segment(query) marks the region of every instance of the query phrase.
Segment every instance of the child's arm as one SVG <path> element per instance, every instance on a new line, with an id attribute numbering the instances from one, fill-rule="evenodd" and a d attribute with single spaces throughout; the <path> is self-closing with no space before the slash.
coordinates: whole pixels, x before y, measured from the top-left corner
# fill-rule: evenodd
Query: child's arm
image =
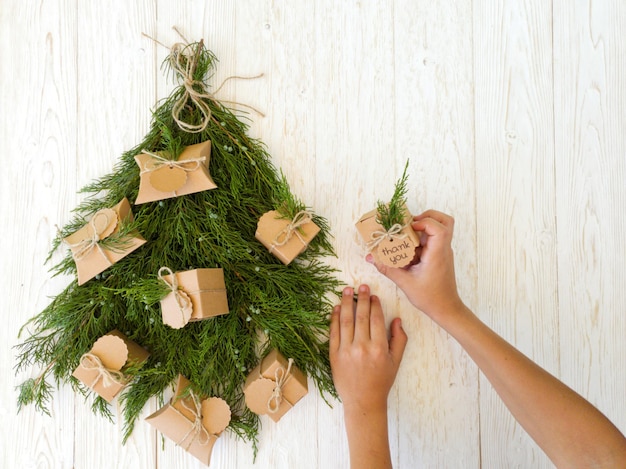
<path id="1" fill-rule="evenodd" d="M 358 299 L 355 309 L 352 288 L 344 289 L 341 304 L 335 307 L 331 318 L 330 333 L 330 359 L 335 386 L 343 402 L 350 454 L 351 467 L 362 469 L 380 469 L 391 468 L 391 462 L 388 438 L 387 413 L 387 398 L 400 364 L 407 340 L 399 319 L 395 319 L 391 325 L 391 339 L 388 340 L 380 300 L 375 296 L 370 296 L 369 286 L 361 285 L 358 291 Z"/>
<path id="2" fill-rule="evenodd" d="M 516 419 L 558 467 L 604 467 L 609 468 L 626 467 L 626 439 L 612 423 L 586 400 L 527 358 L 480 321 L 461 301 L 457 292 L 451 243 L 454 222 L 450 216 L 434 211 L 429 211 L 414 218 L 413 228 L 422 233 L 423 246 L 420 257 L 420 263 L 407 269 L 395 269 L 377 265 L 378 269 L 392 280 L 402 289 L 413 304 L 433 319 L 459 342 L 480 368 Z"/>

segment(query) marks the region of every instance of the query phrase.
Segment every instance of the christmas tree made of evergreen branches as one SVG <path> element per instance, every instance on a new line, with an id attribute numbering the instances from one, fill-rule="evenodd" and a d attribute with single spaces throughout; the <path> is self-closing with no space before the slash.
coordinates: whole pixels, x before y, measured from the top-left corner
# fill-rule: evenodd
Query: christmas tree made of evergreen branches
<path id="1" fill-rule="evenodd" d="M 123 249 L 124 237 L 138 232 L 147 242 L 81 285 L 75 280 L 22 328 L 16 370 L 34 369 L 36 376 L 20 385 L 19 407 L 30 404 L 47 413 L 54 385 L 69 381 L 75 390 L 93 396 L 93 410 L 110 416 L 110 406 L 72 375 L 84 356 L 99 338 L 116 329 L 151 353 L 145 364 L 127 370 L 129 381 L 118 398 L 123 412 L 125 439 L 131 434 L 143 407 L 153 395 L 163 401 L 164 392 L 181 374 L 190 380 L 199 394 L 222 397 L 232 408 L 229 430 L 256 445 L 260 419 L 245 406 L 243 385 L 249 373 L 269 350 L 276 349 L 313 380 L 320 392 L 335 396 L 328 359 L 328 317 L 331 307 L 327 294 L 336 292 L 339 286 L 332 269 L 321 261 L 322 256 L 333 255 L 326 220 L 309 212 L 312 221 L 321 229 L 295 261 L 285 265 L 254 237 L 259 217 L 271 210 L 277 210 L 284 219 L 291 220 L 307 208 L 292 194 L 284 177 L 275 170 L 263 145 L 245 135 L 248 127 L 206 90 L 217 58 L 200 43 L 175 46 L 164 65 L 173 70 L 179 84 L 154 112 L 151 128 L 142 143 L 123 154 L 115 170 L 82 190 L 90 194 L 76 210 L 74 219 L 60 230 L 52 250 L 63 247 L 65 238 L 90 223 L 94 214 L 127 198 L 132 204 L 137 199 L 140 183 L 140 168 L 134 158 L 141 154 L 159 155 L 174 162 L 187 146 L 211 141 L 209 172 L 218 188 L 131 206 L 135 221 L 122 221 L 117 234 L 103 240 L 95 239 L 82 246 L 86 251 L 108 245 L 110 250 Z M 177 329 L 163 323 L 160 302 L 171 288 L 157 277 L 162 266 L 177 272 L 200 268 L 223 268 L 229 313 L 190 323 Z M 69 251 L 64 260 L 52 269 L 57 273 L 76 275 L 76 254 Z"/>

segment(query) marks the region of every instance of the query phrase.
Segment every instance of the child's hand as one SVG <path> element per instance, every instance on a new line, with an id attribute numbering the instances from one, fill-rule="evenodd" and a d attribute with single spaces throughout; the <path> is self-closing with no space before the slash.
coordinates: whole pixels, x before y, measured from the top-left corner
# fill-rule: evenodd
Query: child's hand
<path id="1" fill-rule="evenodd" d="M 375 263 L 372 254 L 366 257 L 367 261 L 375 264 L 378 270 L 394 282 L 402 289 L 412 304 L 435 320 L 441 323 L 442 316 L 448 312 L 462 310 L 462 302 L 458 294 L 455 276 L 453 254 L 451 246 L 454 224 L 453 218 L 438 211 L 429 210 L 413 218 L 412 228 L 421 234 L 419 253 L 419 263 L 404 269 L 392 268 L 379 263 Z"/>
<path id="2" fill-rule="evenodd" d="M 408 337 L 402 328 L 400 319 L 396 318 L 391 325 L 391 340 L 388 339 L 380 300 L 375 296 L 371 296 L 368 285 L 360 285 L 358 292 L 358 299 L 355 310 L 353 298 L 353 288 L 344 288 L 341 304 L 334 307 L 330 328 L 330 360 L 335 386 L 347 411 L 353 410 L 359 413 L 384 411 L 386 416 L 387 398 L 396 376 L 403 354 Z"/>

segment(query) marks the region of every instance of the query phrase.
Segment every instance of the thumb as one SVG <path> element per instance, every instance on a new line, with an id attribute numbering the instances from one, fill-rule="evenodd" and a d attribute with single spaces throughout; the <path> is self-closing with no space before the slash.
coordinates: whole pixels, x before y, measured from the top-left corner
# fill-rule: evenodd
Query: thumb
<path id="1" fill-rule="evenodd" d="M 405 348 L 408 340 L 408 336 L 402 327 L 402 322 L 400 318 L 395 318 L 392 322 L 390 328 L 391 333 L 391 337 L 389 343 L 389 347 L 390 353 L 394 362 L 399 366 L 402 359 Z"/>
<path id="2" fill-rule="evenodd" d="M 372 254 L 368 254 L 365 259 L 369 263 L 374 265 L 379 272 L 388 278 L 396 284 L 400 289 L 404 290 L 405 283 L 407 278 L 410 274 L 404 269 L 390 267 L 386 265 L 375 260 Z"/>

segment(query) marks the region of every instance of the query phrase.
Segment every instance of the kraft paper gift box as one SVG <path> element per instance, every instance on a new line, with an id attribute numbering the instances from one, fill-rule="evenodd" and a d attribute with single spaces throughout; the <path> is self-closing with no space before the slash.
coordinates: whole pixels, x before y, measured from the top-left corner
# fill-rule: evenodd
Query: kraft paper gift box
<path id="1" fill-rule="evenodd" d="M 168 267 L 162 267 L 159 271 L 159 278 L 167 284 L 172 291 L 161 301 L 161 306 L 163 322 L 173 328 L 178 329 L 183 327 L 190 321 L 197 321 L 228 313 L 229 309 L 223 270 L 219 268 L 204 268 L 174 273 Z"/>
<path id="2" fill-rule="evenodd" d="M 109 403 L 117 396 L 132 378 L 124 374 L 124 369 L 131 365 L 135 366 L 143 364 L 149 356 L 148 352 L 142 347 L 127 338 L 124 334 L 117 330 L 113 330 L 96 341 L 90 351 L 81 357 L 79 365 L 73 372 L 73 376 L 97 393 Z"/>
<path id="3" fill-rule="evenodd" d="M 306 249 L 313 238 L 319 233 L 320 229 L 311 219 L 313 215 L 309 212 L 304 211 L 297 213 L 293 220 L 282 218 L 278 211 L 269 211 L 262 216 L 259 220 L 255 236 L 268 250 L 282 262 L 287 265 L 296 257 Z"/>
<path id="4" fill-rule="evenodd" d="M 183 376 L 179 375 L 174 396 L 169 403 L 148 417 L 146 421 L 165 436 L 173 441 L 206 465 L 210 464 L 212 450 L 217 439 L 229 424 L 231 416 L 230 408 L 224 400 L 216 397 L 202 399 L 193 392 L 190 387 L 191 383 Z"/>
<path id="5" fill-rule="evenodd" d="M 139 204 L 171 198 L 217 188 L 208 171 L 211 151 L 211 141 L 206 141 L 201 143 L 186 147 L 179 156 L 177 160 L 170 160 L 165 152 L 143 152 L 135 156 L 135 160 L 140 169 L 140 183 L 138 195 L 135 204 Z"/>
<path id="6" fill-rule="evenodd" d="M 246 404 L 251 411 L 259 415 L 268 415 L 276 422 L 298 402 L 308 392 L 307 377 L 293 364 L 293 360 L 288 360 L 277 350 L 272 350 L 248 376 L 244 386 L 244 391 Z"/>
<path id="7" fill-rule="evenodd" d="M 130 223 L 134 220 L 128 199 L 124 198 L 116 206 L 100 210 L 91 217 L 90 221 L 77 231 L 64 239 L 65 243 L 69 245 L 76 264 L 78 276 L 78 285 L 82 285 L 114 264 L 138 248 L 146 242 L 138 232 L 134 231 L 107 246 L 100 242 L 114 236 L 119 232 L 121 223 Z"/>
<path id="8" fill-rule="evenodd" d="M 390 267 L 405 267 L 411 264 L 415 260 L 416 254 L 415 250 L 420 244 L 418 234 L 411 228 L 412 216 L 405 204 L 404 206 L 404 218 L 402 226 L 398 225 L 393 229 L 388 232 L 384 228 L 377 220 L 378 212 L 376 209 L 366 213 L 359 220 L 356 224 L 357 229 L 376 260 Z"/>

